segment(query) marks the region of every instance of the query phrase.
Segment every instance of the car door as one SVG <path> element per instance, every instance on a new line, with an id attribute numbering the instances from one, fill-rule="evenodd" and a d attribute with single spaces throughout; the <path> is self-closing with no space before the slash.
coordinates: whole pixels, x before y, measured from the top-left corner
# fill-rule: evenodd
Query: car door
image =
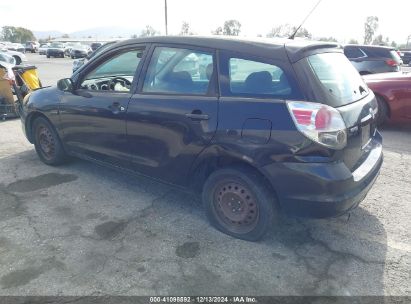
<path id="1" fill-rule="evenodd" d="M 139 45 L 131 47 L 122 48 L 110 51 L 94 61 L 82 71 L 74 85 L 75 89 L 73 93 L 65 92 L 62 98 L 60 106 L 60 116 L 64 143 L 71 152 L 83 154 L 91 158 L 119 165 L 128 165 L 129 158 L 126 135 L 126 113 L 131 96 L 137 82 L 139 67 L 146 47 Z"/>
<path id="2" fill-rule="evenodd" d="M 215 65 L 215 54 L 213 50 L 198 48 L 161 45 L 154 45 L 151 52 L 151 59 L 147 61 L 136 94 L 132 96 L 127 113 L 127 137 L 132 156 L 132 165 L 134 169 L 144 174 L 176 184 L 185 184 L 188 170 L 195 159 L 211 140 L 217 128 L 218 100 L 217 91 L 217 71 Z"/>

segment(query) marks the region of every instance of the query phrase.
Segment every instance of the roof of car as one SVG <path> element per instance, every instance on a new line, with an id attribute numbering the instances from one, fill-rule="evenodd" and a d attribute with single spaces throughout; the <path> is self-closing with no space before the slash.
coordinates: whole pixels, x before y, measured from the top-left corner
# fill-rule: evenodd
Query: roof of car
<path id="1" fill-rule="evenodd" d="M 393 50 L 396 48 L 387 46 L 373 45 L 364 45 L 352 44 L 348 44 L 343 47 L 359 47 L 369 49 L 382 49 Z"/>
<path id="2" fill-rule="evenodd" d="M 301 58 L 304 52 L 320 48 L 332 48 L 337 49 L 342 47 L 339 44 L 333 43 L 297 39 L 295 40 L 279 38 L 254 38 L 230 36 L 152 36 L 127 40 L 119 42 L 112 47 L 114 48 L 123 45 L 138 43 L 156 43 L 179 44 L 201 47 L 206 47 L 210 48 L 234 51 L 241 50 L 241 53 L 248 53 L 256 56 L 271 57 L 277 51 L 279 57 L 285 57 L 288 55 L 283 50 L 286 49 L 289 57 L 292 61 L 296 61 Z"/>

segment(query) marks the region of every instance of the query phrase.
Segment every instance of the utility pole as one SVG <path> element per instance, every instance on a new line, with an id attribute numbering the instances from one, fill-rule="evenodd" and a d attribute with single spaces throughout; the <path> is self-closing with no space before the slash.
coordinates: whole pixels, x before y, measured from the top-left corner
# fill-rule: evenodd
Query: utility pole
<path id="1" fill-rule="evenodd" d="M 411 35 L 410 34 L 407 38 L 406 48 L 408 49 L 409 41 L 411 39 Z"/>
<path id="2" fill-rule="evenodd" d="M 167 0 L 165 0 L 165 32 L 167 37 L 168 33 L 168 22 L 167 17 L 168 19 L 167 10 Z"/>

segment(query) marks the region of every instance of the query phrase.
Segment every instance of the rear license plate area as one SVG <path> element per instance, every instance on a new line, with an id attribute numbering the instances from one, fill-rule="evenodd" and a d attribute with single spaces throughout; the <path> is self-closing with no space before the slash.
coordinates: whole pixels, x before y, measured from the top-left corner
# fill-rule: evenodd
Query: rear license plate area
<path id="1" fill-rule="evenodd" d="M 369 124 L 362 126 L 361 131 L 362 141 L 362 148 L 364 148 L 369 142 L 371 138 L 371 125 Z"/>

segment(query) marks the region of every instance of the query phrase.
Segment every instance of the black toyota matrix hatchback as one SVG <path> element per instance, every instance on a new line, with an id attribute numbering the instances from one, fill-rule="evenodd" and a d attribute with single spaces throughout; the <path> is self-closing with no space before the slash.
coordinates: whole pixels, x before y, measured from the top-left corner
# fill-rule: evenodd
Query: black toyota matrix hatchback
<path id="1" fill-rule="evenodd" d="M 60 165 L 71 155 L 158 179 L 168 183 L 193 189 L 201 194 L 208 218 L 216 228 L 232 236 L 248 240 L 258 240 L 269 230 L 280 211 L 302 216 L 319 217 L 338 216 L 356 207 L 365 196 L 376 179 L 382 163 L 382 140 L 375 124 L 377 105 L 374 96 L 345 56 L 340 45 L 314 42 L 286 40 L 246 40 L 215 37 L 153 37 L 118 42 L 90 60 L 69 78 L 60 80 L 56 86 L 38 90 L 25 98 L 21 115 L 25 134 L 36 150 L 41 160 L 48 165 Z"/>

